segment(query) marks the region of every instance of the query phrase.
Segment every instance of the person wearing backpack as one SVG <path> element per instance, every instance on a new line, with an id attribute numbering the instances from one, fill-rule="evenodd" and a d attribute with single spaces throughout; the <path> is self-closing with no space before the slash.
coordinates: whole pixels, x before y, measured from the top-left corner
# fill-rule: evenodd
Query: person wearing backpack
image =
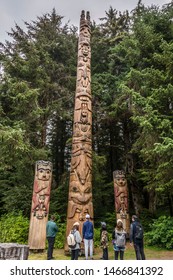
<path id="1" fill-rule="evenodd" d="M 101 246 L 103 251 L 103 255 L 102 259 L 104 260 L 108 260 L 108 234 L 106 224 L 105 222 L 101 222 L 101 226 L 100 239 Z"/>
<path id="2" fill-rule="evenodd" d="M 118 219 L 117 222 L 116 226 L 112 234 L 113 241 L 112 241 L 114 248 L 115 256 L 115 260 L 118 260 L 119 254 L 120 256 L 120 260 L 123 260 L 124 258 L 124 254 L 126 242 L 126 232 L 123 228 L 123 223 L 121 219 Z"/>
<path id="3" fill-rule="evenodd" d="M 138 260 L 145 260 L 144 246 L 143 235 L 143 228 L 140 222 L 139 221 L 138 217 L 135 215 L 133 215 L 132 218 L 132 222 L 130 226 L 130 244 L 132 247 L 132 243 L 133 243 L 135 251 L 137 261 Z"/>
<path id="4" fill-rule="evenodd" d="M 79 231 L 79 223 L 77 222 L 76 221 L 73 225 L 73 227 L 71 233 L 72 234 L 73 234 L 75 242 L 75 245 L 70 248 L 71 250 L 71 260 L 78 260 L 79 253 L 80 249 L 80 244 L 82 240 L 82 238 Z"/>

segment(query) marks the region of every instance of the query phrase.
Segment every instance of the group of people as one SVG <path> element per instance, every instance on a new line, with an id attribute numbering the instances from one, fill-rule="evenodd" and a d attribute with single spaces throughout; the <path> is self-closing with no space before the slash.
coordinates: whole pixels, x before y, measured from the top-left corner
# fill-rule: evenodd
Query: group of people
<path id="1" fill-rule="evenodd" d="M 80 247 L 82 240 L 84 243 L 84 245 L 85 259 L 88 260 L 88 258 L 93 259 L 93 247 L 94 229 L 93 224 L 90 220 L 90 215 L 88 214 L 86 214 L 86 220 L 83 224 L 82 232 L 82 236 L 80 235 L 79 228 L 79 224 L 78 222 L 74 223 L 72 230 L 74 237 L 76 241 L 76 244 L 74 248 L 71 248 L 71 260 L 78 260 L 79 253 L 81 248 Z"/>
<path id="2" fill-rule="evenodd" d="M 76 242 L 75 246 L 71 250 L 71 260 L 78 260 L 79 254 L 81 247 L 81 243 L 83 240 L 84 244 L 85 260 L 93 259 L 93 249 L 94 229 L 93 224 L 90 220 L 90 215 L 86 213 L 86 220 L 83 224 L 82 233 L 82 237 L 79 231 L 79 223 L 75 222 L 73 225 L 72 231 L 74 235 L 74 238 Z M 130 233 L 129 238 L 131 247 L 133 244 L 136 255 L 136 260 L 145 260 L 143 233 L 142 225 L 141 225 L 137 216 L 133 214 L 132 218 L 132 222 L 130 226 Z M 114 251 L 114 256 L 115 260 L 124 260 L 124 253 L 126 245 L 127 234 L 123 227 L 123 223 L 121 219 L 118 219 L 115 228 L 112 233 L 112 243 Z M 47 259 L 53 259 L 53 249 L 55 238 L 58 228 L 54 220 L 56 219 L 52 216 L 50 221 L 48 221 L 46 229 L 48 244 Z M 108 260 L 108 248 L 109 240 L 108 235 L 107 226 L 105 222 L 101 222 L 100 241 L 103 252 L 102 259 L 104 260 Z"/>
<path id="3" fill-rule="evenodd" d="M 85 255 L 86 261 L 90 256 L 90 259 L 93 259 L 93 245 L 94 229 L 93 224 L 90 220 L 90 215 L 86 213 L 86 220 L 83 224 L 82 233 L 82 238 L 79 231 L 79 223 L 77 222 L 74 223 L 71 232 L 73 232 L 74 238 L 76 242 L 75 246 L 71 249 L 71 259 L 74 260 L 78 260 L 78 256 L 79 256 L 81 242 L 84 241 L 84 245 Z M 55 222 L 55 217 L 52 215 L 46 226 L 46 235 L 48 243 L 47 257 L 47 261 L 53 259 L 53 249 L 56 235 L 58 231 L 58 228 Z"/>
<path id="4" fill-rule="evenodd" d="M 130 226 L 130 233 L 129 238 L 131 247 L 133 245 L 135 251 L 137 261 L 138 260 L 145 260 L 144 246 L 143 233 L 143 229 L 141 224 L 139 221 L 138 217 L 134 214 L 132 217 L 132 222 Z M 114 252 L 114 256 L 115 260 L 119 260 L 117 259 L 123 260 L 124 258 L 124 253 L 126 245 L 127 235 L 127 234 L 123 227 L 123 223 L 121 219 L 118 219 L 115 228 L 112 233 L 112 241 Z M 103 254 L 102 259 L 107 260 L 108 260 L 108 234 L 105 221 L 104 223 L 103 221 L 101 224 L 101 245 L 103 250 Z"/>

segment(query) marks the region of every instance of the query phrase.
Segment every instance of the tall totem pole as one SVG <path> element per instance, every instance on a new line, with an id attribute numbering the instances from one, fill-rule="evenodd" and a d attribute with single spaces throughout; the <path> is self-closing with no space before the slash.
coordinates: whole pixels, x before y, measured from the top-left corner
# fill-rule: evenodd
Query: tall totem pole
<path id="1" fill-rule="evenodd" d="M 90 16 L 88 11 L 85 18 L 85 12 L 82 10 L 80 21 L 80 29 L 78 45 L 78 55 L 77 72 L 76 91 L 75 98 L 74 117 L 73 130 L 72 145 L 71 164 L 69 188 L 67 219 L 67 228 L 66 235 L 68 235 L 74 222 L 78 221 L 80 225 L 79 229 L 81 233 L 83 222 L 85 221 L 85 217 L 88 212 L 92 221 L 93 217 L 92 188 L 92 124 L 91 91 L 91 66 L 90 68 L 91 60 L 90 35 Z"/>
<path id="2" fill-rule="evenodd" d="M 116 170 L 113 172 L 114 186 L 115 205 L 115 207 L 117 219 L 121 219 L 123 223 L 123 226 L 127 233 L 128 234 L 129 234 L 130 226 L 129 216 L 128 197 L 128 192 L 126 175 L 124 171 L 122 170 Z"/>
<path id="3" fill-rule="evenodd" d="M 41 160 L 36 162 L 35 169 L 35 175 L 34 182 L 32 199 L 31 212 L 30 218 L 29 239 L 29 249 L 35 249 L 40 250 L 45 249 L 46 239 L 46 222 L 47 224 L 49 210 L 50 196 L 52 177 L 52 163 L 48 161 L 45 161 Z"/>

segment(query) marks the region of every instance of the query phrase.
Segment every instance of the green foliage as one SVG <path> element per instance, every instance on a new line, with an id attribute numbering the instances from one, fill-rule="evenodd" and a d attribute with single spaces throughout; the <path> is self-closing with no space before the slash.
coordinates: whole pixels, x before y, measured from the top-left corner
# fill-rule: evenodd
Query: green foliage
<path id="1" fill-rule="evenodd" d="M 156 220 L 156 218 L 151 225 L 150 223 L 150 231 L 145 234 L 145 239 L 147 244 L 150 245 L 155 245 L 159 247 L 169 249 L 173 249 L 173 217 L 161 216 Z"/>
<path id="2" fill-rule="evenodd" d="M 59 186 L 52 186 L 50 202 L 50 212 L 53 213 L 59 213 L 57 214 L 61 217 L 60 219 L 60 223 L 64 222 L 66 220 L 67 210 L 68 197 L 69 181 L 69 174 L 65 173 L 61 176 L 61 180 L 58 185 Z"/>
<path id="3" fill-rule="evenodd" d="M 96 227 L 100 225 L 101 219 L 105 219 L 105 217 L 106 213 L 110 211 L 110 212 L 113 211 L 114 207 L 114 202 L 113 204 L 114 199 L 113 190 L 113 186 L 112 181 L 110 184 L 106 183 L 106 171 L 105 173 L 106 167 L 106 161 L 105 157 L 100 155 L 100 156 L 95 153 L 93 153 L 93 204 L 98 206 L 94 208 L 94 215 L 96 223 Z"/>
<path id="4" fill-rule="evenodd" d="M 150 231 L 150 226 L 154 218 L 156 218 L 148 209 L 144 208 L 143 207 L 142 211 L 139 216 L 140 220 L 140 222 L 141 222 L 144 229 L 144 232 L 146 232 Z"/>
<path id="5" fill-rule="evenodd" d="M 111 213 L 107 212 L 105 217 L 105 221 L 107 225 L 107 229 L 109 233 L 113 233 L 112 232 L 115 227 L 116 223 L 116 213 L 114 212 Z"/>
<path id="6" fill-rule="evenodd" d="M 30 24 L 25 22 L 26 31 L 25 32 L 16 24 L 9 35 L 13 39 L 13 43 L 7 41 L 1 45 L 1 49 L 0 53 L 3 71 L 0 74 L 0 136 L 0 152 L 1 156 L 0 167 L 0 205 L 1 213 L 5 213 L 19 209 L 24 210 L 25 214 L 29 216 L 33 185 L 35 161 L 42 159 L 52 161 L 54 168 L 54 177 L 56 182 L 59 183 L 61 177 L 68 165 L 69 153 L 66 142 L 70 136 L 72 122 L 71 119 L 73 100 L 72 96 L 75 88 L 76 62 L 76 43 L 77 37 L 75 28 L 69 28 L 68 25 L 63 26 L 61 21 L 62 17 L 53 9 L 52 13 L 48 13 L 34 21 Z"/>
<path id="7" fill-rule="evenodd" d="M 66 235 L 66 224 L 64 223 L 60 223 L 62 224 L 58 224 L 58 232 L 56 236 L 55 243 L 55 248 L 59 248 L 60 249 L 64 248 L 64 245 L 66 241 L 65 239 Z"/>
<path id="8" fill-rule="evenodd" d="M 91 67 L 92 79 L 93 153 L 93 196 L 94 214 L 96 227 L 100 226 L 100 221 L 105 220 L 112 231 L 114 224 L 114 197 L 112 172 L 117 169 L 123 169 L 127 171 L 130 183 L 130 195 L 140 202 L 140 208 L 148 208 L 142 218 L 146 231 L 151 218 L 150 213 L 153 205 L 153 212 L 157 211 L 160 200 L 167 210 L 170 206 L 170 215 L 173 215 L 173 181 L 172 176 L 173 156 L 173 116 L 172 112 L 173 104 L 173 25 L 172 21 L 173 5 L 166 5 L 161 8 L 155 6 L 145 7 L 140 1 L 130 15 L 127 11 L 119 13 L 116 9 L 111 7 L 99 24 L 93 24 L 91 37 L 92 63 Z M 67 210 L 69 167 L 71 155 L 71 144 L 76 74 L 77 48 L 77 29 L 62 24 L 62 17 L 53 9 L 52 13 L 48 13 L 29 23 L 25 23 L 25 32 L 16 24 L 9 34 L 12 40 L 8 41 L 1 45 L 0 54 L 2 69 L 0 73 L 0 151 L 0 214 L 21 210 L 29 218 L 31 204 L 35 161 L 42 159 L 53 161 L 53 180 L 51 195 L 50 211 L 59 213 L 61 217 L 61 222 L 65 222 Z M 59 246 L 64 243 L 61 238 Z M 152 200 L 150 193 L 154 193 Z"/>
<path id="9" fill-rule="evenodd" d="M 0 238 L 1 242 L 8 243 L 12 243 L 27 244 L 28 242 L 28 237 L 29 221 L 27 218 L 22 215 L 22 212 L 16 213 L 12 212 L 12 213 L 2 215 L 0 221 Z"/>
<path id="10" fill-rule="evenodd" d="M 95 247 L 99 247 L 100 245 L 100 229 L 96 228 L 94 228 L 94 245 Z"/>

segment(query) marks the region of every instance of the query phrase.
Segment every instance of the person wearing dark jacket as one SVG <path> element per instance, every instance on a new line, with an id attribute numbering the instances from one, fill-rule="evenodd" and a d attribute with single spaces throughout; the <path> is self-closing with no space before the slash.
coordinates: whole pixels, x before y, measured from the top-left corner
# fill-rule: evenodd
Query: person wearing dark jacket
<path id="1" fill-rule="evenodd" d="M 58 227 L 55 222 L 55 216 L 52 215 L 50 221 L 47 222 L 46 227 L 46 235 L 48 242 L 47 259 L 49 260 L 53 259 L 53 250 L 55 241 L 55 237 L 58 231 Z"/>
<path id="2" fill-rule="evenodd" d="M 88 258 L 88 250 L 90 254 L 90 259 L 93 259 L 93 239 L 94 233 L 93 224 L 90 220 L 90 215 L 88 214 L 86 214 L 86 221 L 83 223 L 82 234 L 84 242 L 85 255 L 86 261 Z"/>
<path id="3" fill-rule="evenodd" d="M 132 218 L 132 222 L 130 226 L 130 244 L 132 247 L 132 243 L 133 243 L 136 255 L 136 259 L 139 260 L 145 260 L 144 246 L 143 235 L 139 238 L 138 238 L 137 234 L 137 230 L 140 225 L 142 231 L 142 227 L 141 224 L 140 224 L 137 216 L 135 215 L 133 215 Z"/>

